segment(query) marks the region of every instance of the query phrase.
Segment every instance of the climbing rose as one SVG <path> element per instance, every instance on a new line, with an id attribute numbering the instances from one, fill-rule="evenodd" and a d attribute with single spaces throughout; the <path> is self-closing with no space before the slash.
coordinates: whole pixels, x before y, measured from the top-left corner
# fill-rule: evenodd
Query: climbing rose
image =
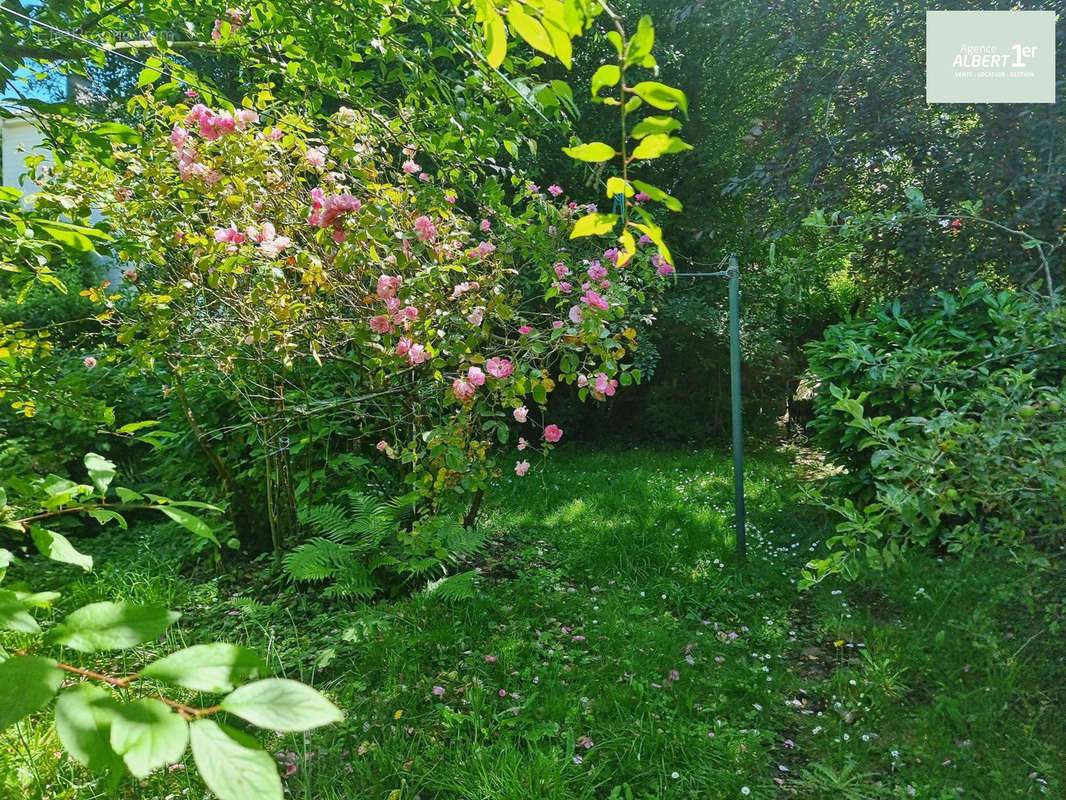
<path id="1" fill-rule="evenodd" d="M 657 273 L 661 276 L 667 276 L 674 272 L 674 267 L 659 254 L 653 255 L 651 260 L 653 265 L 657 267 Z"/>
<path id="2" fill-rule="evenodd" d="M 578 305 L 573 305 L 569 311 L 568 316 L 571 322 L 575 324 L 580 324 L 584 318 L 582 310 Z"/>
<path id="3" fill-rule="evenodd" d="M 430 357 L 423 345 L 415 343 L 411 345 L 407 355 L 408 361 L 412 366 L 416 366 L 422 364 Z"/>
<path id="4" fill-rule="evenodd" d="M 325 195 L 322 189 L 316 187 L 311 192 L 313 212 L 308 219 L 309 224 L 322 228 L 328 227 L 332 225 L 336 228 L 340 227 L 339 217 L 346 212 L 355 212 L 361 210 L 361 201 L 348 193 Z"/>
<path id="5" fill-rule="evenodd" d="M 553 423 L 544 428 L 544 436 L 545 440 L 551 443 L 557 443 L 562 438 L 563 430 Z"/>
<path id="6" fill-rule="evenodd" d="M 528 442 L 524 437 L 520 437 L 517 446 L 517 450 L 521 451 L 525 450 L 528 446 Z"/>
<path id="7" fill-rule="evenodd" d="M 562 328 L 564 326 L 564 322 L 560 320 L 555 320 L 552 322 L 552 326 L 555 330 L 556 329 Z"/>
<path id="8" fill-rule="evenodd" d="M 588 379 L 586 375 L 580 374 L 577 380 L 577 384 L 579 388 L 583 388 L 587 387 L 588 383 Z"/>
<path id="9" fill-rule="evenodd" d="M 563 193 L 563 189 L 559 186 L 555 184 L 553 184 L 548 187 L 547 191 L 554 197 L 557 197 Z"/>
<path id="10" fill-rule="evenodd" d="M 486 371 L 493 377 L 502 379 L 510 376 L 515 369 L 508 359 L 493 357 L 486 362 Z"/>
<path id="11" fill-rule="evenodd" d="M 96 367 L 98 362 L 93 356 L 88 356 L 83 359 L 83 364 L 85 368 L 90 370 Z"/>
<path id="12" fill-rule="evenodd" d="M 266 221 L 258 228 L 250 225 L 246 230 L 247 237 L 256 242 L 261 254 L 269 258 L 273 258 L 280 254 L 282 250 L 291 245 L 291 238 L 276 235 L 276 229 L 272 222 Z"/>
<path id="13" fill-rule="evenodd" d="M 410 350 L 413 343 L 409 337 L 401 337 L 395 348 L 396 355 L 401 356 L 406 356 Z"/>
<path id="14" fill-rule="evenodd" d="M 217 242 L 222 243 L 229 243 L 228 251 L 232 252 L 236 252 L 239 245 L 245 241 L 246 236 L 239 231 L 234 223 L 231 223 L 229 227 L 216 230 L 214 237 Z"/>
<path id="15" fill-rule="evenodd" d="M 259 121 L 259 115 L 254 109 L 240 109 L 234 113 L 235 122 L 237 130 L 244 130 L 249 124 L 257 124 Z"/>
<path id="16" fill-rule="evenodd" d="M 520 477 L 524 476 L 530 468 L 530 462 L 527 460 L 516 462 L 515 469 L 516 474 Z"/>
<path id="17" fill-rule="evenodd" d="M 391 276 L 383 274 L 379 277 L 377 284 L 377 293 L 380 298 L 384 300 L 395 297 L 399 288 L 402 283 L 402 276 Z"/>
<path id="18" fill-rule="evenodd" d="M 553 285 L 558 289 L 560 293 L 565 294 L 569 294 L 572 290 L 572 286 L 569 282 L 565 281 L 556 281 Z"/>
<path id="19" fill-rule="evenodd" d="M 570 270 L 562 261 L 556 262 L 553 266 L 553 270 L 558 278 L 561 278 L 569 274 Z"/>
<path id="20" fill-rule="evenodd" d="M 323 147 L 312 147 L 307 150 L 304 155 L 305 161 L 310 165 L 317 168 L 322 168 L 325 164 L 327 148 Z"/>
<path id="21" fill-rule="evenodd" d="M 457 378 L 453 383 L 453 394 L 459 401 L 465 404 L 471 401 L 475 394 L 476 388 L 467 379 L 461 378 Z"/>
<path id="22" fill-rule="evenodd" d="M 469 323 L 474 326 L 480 326 L 483 321 L 485 311 L 485 307 L 479 306 L 474 308 L 472 312 L 466 317 Z"/>
<path id="23" fill-rule="evenodd" d="M 388 446 L 387 442 L 384 440 L 380 440 L 376 446 L 379 451 L 384 451 Z"/>
<path id="24" fill-rule="evenodd" d="M 411 159 L 409 159 L 404 162 L 402 166 L 402 170 L 407 174 L 413 174 L 420 171 L 420 166 Z"/>
<path id="25" fill-rule="evenodd" d="M 515 420 L 520 423 L 525 423 L 527 419 L 528 412 L 528 408 L 526 406 L 522 406 L 513 410 L 513 415 Z"/>
<path id="26" fill-rule="evenodd" d="M 590 306 L 604 311 L 608 310 L 609 306 L 606 300 L 593 290 L 588 289 L 581 299 L 585 303 Z"/>
<path id="27" fill-rule="evenodd" d="M 491 230 L 491 222 L 487 219 L 483 219 L 480 224 L 480 228 L 482 232 L 487 232 Z"/>
<path id="28" fill-rule="evenodd" d="M 534 329 L 527 325 L 522 325 L 518 330 L 520 334 L 524 336 L 529 334 Z"/>
<path id="29" fill-rule="evenodd" d="M 480 386 L 484 385 L 486 378 L 484 373 L 478 366 L 471 366 L 468 370 L 467 380 L 475 386 Z"/>
<path id="30" fill-rule="evenodd" d="M 600 280 L 606 277 L 608 273 L 606 269 L 597 260 L 590 265 L 588 272 L 589 279 L 596 280 Z"/>
<path id="31" fill-rule="evenodd" d="M 437 230 L 434 224 L 428 216 L 422 215 L 415 219 L 414 225 L 419 241 L 425 242 L 434 240 L 437 235 Z"/>
<path id="32" fill-rule="evenodd" d="M 369 323 L 371 329 L 376 333 L 382 334 L 387 333 L 391 330 L 392 326 L 391 322 L 388 316 L 384 315 L 379 315 L 370 318 Z"/>

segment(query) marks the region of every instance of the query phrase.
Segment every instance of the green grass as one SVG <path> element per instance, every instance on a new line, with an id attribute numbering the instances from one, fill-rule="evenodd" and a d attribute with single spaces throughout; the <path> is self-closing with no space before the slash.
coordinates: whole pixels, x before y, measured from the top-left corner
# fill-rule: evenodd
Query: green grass
<path id="1" fill-rule="evenodd" d="M 133 534 L 99 537 L 87 549 L 97 557 L 99 573 L 84 578 L 60 567 L 38 568 L 37 584 L 65 582 L 62 610 L 91 600 L 123 598 L 168 603 L 186 615 L 153 653 L 200 641 L 225 640 L 249 644 L 267 654 L 276 672 L 307 681 L 328 692 L 348 716 L 341 726 L 266 743 L 296 767 L 286 784 L 293 799 L 576 798 L 962 798 L 1066 797 L 1063 665 L 1066 654 L 1047 595 L 1062 601 L 1062 584 L 995 560 L 940 560 L 932 555 L 914 555 L 903 571 L 796 592 L 797 572 L 827 534 L 828 520 L 793 501 L 798 476 L 789 454 L 766 449 L 750 458 L 748 478 L 750 564 L 738 571 L 733 560 L 731 462 L 727 453 L 643 450 L 559 454 L 523 479 L 505 478 L 490 497 L 484 525 L 494 534 L 475 600 L 453 604 L 421 596 L 352 607 L 276 581 L 265 566 L 205 577 L 204 568 L 181 568 L 181 544 Z M 192 765 L 108 795 L 58 750 L 46 715 L 0 738 L 0 796 L 66 798 L 203 797 Z M 137 653 L 107 667 L 135 670 Z"/>

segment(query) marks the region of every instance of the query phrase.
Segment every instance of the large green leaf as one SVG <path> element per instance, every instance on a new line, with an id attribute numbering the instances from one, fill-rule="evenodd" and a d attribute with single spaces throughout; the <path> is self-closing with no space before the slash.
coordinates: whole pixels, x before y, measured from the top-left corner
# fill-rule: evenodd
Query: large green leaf
<path id="1" fill-rule="evenodd" d="M 673 117 L 659 115 L 646 117 L 635 125 L 629 133 L 634 138 L 639 139 L 649 134 L 660 133 L 668 133 L 681 127 L 681 122 Z"/>
<path id="2" fill-rule="evenodd" d="M 314 689 L 299 682 L 287 679 L 270 678 L 258 681 L 237 689 L 220 702 L 221 708 L 263 728 L 286 732 L 301 731 L 341 721 L 344 716 L 335 705 Z"/>
<path id="3" fill-rule="evenodd" d="M 19 720 L 45 706 L 57 692 L 63 680 L 64 674 L 53 659 L 31 655 L 27 656 L 12 656 L 0 663 L 0 732 Z"/>
<path id="4" fill-rule="evenodd" d="M 498 68 L 502 63 L 507 53 L 507 39 L 506 28 L 502 18 L 494 6 L 490 5 L 484 24 L 484 32 L 486 43 L 486 55 L 489 65 L 494 68 Z"/>
<path id="5" fill-rule="evenodd" d="M 196 535 L 206 539 L 219 546 L 219 542 L 210 526 L 200 518 L 179 508 L 175 508 L 171 505 L 152 506 Z"/>
<path id="6" fill-rule="evenodd" d="M 165 607 L 154 605 L 137 606 L 126 603 L 100 602 L 81 607 L 67 616 L 50 634 L 50 641 L 84 652 L 91 652 L 108 649 L 125 649 L 156 638 L 181 616 L 178 612 L 169 611 Z"/>
<path id="7" fill-rule="evenodd" d="M 542 23 L 532 16 L 525 13 L 522 4 L 518 2 L 510 2 L 508 11 L 507 20 L 514 32 L 532 47 L 550 56 L 556 55 L 550 38 Z"/>
<path id="8" fill-rule="evenodd" d="M 15 592 L 0 588 L 0 630 L 7 630 L 25 633 L 40 633 L 40 628 L 34 617 L 28 612 L 28 604 L 22 601 Z"/>
<path id="9" fill-rule="evenodd" d="M 643 192 L 651 197 L 652 200 L 663 203 L 667 208 L 673 211 L 680 211 L 682 207 L 681 202 L 657 187 L 638 180 L 634 180 L 633 184 L 637 190 Z"/>
<path id="10" fill-rule="evenodd" d="M 154 662 L 143 669 L 140 674 L 166 683 L 204 692 L 220 693 L 232 691 L 235 684 L 258 676 L 266 671 L 266 665 L 256 652 L 246 648 L 224 643 L 213 643 L 193 646 L 176 652 Z"/>
<path id="11" fill-rule="evenodd" d="M 86 571 L 91 571 L 93 566 L 93 560 L 91 556 L 81 553 L 62 535 L 35 524 L 31 528 L 31 538 L 40 553 L 51 560 L 73 564 L 81 567 Z"/>
<path id="12" fill-rule="evenodd" d="M 592 235 L 601 235 L 607 233 L 613 229 L 618 220 L 618 216 L 614 214 L 598 213 L 593 213 L 579 219 L 575 224 L 570 236 L 571 239 Z"/>
<path id="13" fill-rule="evenodd" d="M 112 721 L 117 703 L 105 689 L 88 683 L 82 683 L 59 694 L 55 709 L 55 726 L 61 742 L 68 753 L 92 772 L 99 773 L 105 772 L 118 773 L 124 772 L 123 760 L 110 745 Z"/>
<path id="14" fill-rule="evenodd" d="M 619 82 L 621 75 L 621 71 L 619 65 L 607 64 L 599 67 L 593 75 L 590 82 L 591 94 L 593 98 L 597 97 L 600 89 L 607 87 L 615 86 Z"/>
<path id="15" fill-rule="evenodd" d="M 635 94 L 651 105 L 662 110 L 671 110 L 679 106 L 687 115 L 687 98 L 682 91 L 658 82 L 647 81 L 636 84 L 632 89 Z"/>
<path id="16" fill-rule="evenodd" d="M 97 454 L 89 452 L 84 456 L 84 464 L 97 490 L 102 494 L 106 493 L 108 487 L 116 474 L 116 465 L 111 461 Z"/>
<path id="17" fill-rule="evenodd" d="M 670 154 L 692 149 L 692 146 L 680 139 L 664 133 L 657 133 L 645 136 L 632 152 L 632 158 L 637 159 L 654 159 L 664 154 Z"/>
<path id="18" fill-rule="evenodd" d="M 273 758 L 246 735 L 207 718 L 191 722 L 190 733 L 192 752 L 197 768 L 206 785 L 221 800 L 283 800 L 282 783 Z"/>
<path id="19" fill-rule="evenodd" d="M 601 142 L 592 142 L 570 147 L 562 147 L 563 152 L 574 159 L 587 162 L 601 162 L 608 161 L 616 155 L 616 151 L 611 145 Z"/>
<path id="20" fill-rule="evenodd" d="M 189 740 L 188 723 L 182 716 L 159 700 L 147 698 L 128 703 L 116 705 L 111 718 L 110 745 L 115 752 L 120 755 L 130 772 L 136 777 L 143 778 L 159 767 L 179 761 L 183 756 Z"/>

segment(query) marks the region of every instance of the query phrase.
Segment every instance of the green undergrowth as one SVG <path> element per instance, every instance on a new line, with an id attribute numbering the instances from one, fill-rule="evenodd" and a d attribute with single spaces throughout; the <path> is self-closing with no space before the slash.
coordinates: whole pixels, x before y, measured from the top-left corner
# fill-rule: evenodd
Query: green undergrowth
<path id="1" fill-rule="evenodd" d="M 753 453 L 748 467 L 749 563 L 738 570 L 733 552 L 731 460 L 728 453 L 687 450 L 563 451 L 522 478 L 506 477 L 488 497 L 483 524 L 493 544 L 481 562 L 477 597 L 454 604 L 426 594 L 355 607 L 280 580 L 269 561 L 217 570 L 182 556 L 181 544 L 152 529 L 100 536 L 85 545 L 100 565 L 92 576 L 56 565 L 33 564 L 38 584 L 64 590 L 53 616 L 82 603 L 111 599 L 167 603 L 185 616 L 151 652 L 207 641 L 243 642 L 266 654 L 275 673 L 304 680 L 327 692 L 347 713 L 339 726 L 271 741 L 292 798 L 482 799 L 629 798 L 998 798 L 1066 796 L 1063 700 L 1064 646 L 1057 624 L 1063 592 L 1059 572 L 1028 574 L 1001 558 L 958 560 L 916 553 L 894 572 L 797 592 L 798 572 L 827 536 L 830 520 L 793 500 L 799 478 L 793 452 L 768 448 Z M 60 755 L 50 718 L 43 714 L 0 737 L 0 797 L 109 798 L 77 765 Z M 190 760 L 116 795 L 137 800 L 205 797 Z M 136 671 L 138 652 L 129 652 L 125 662 L 98 664 L 119 671 Z"/>

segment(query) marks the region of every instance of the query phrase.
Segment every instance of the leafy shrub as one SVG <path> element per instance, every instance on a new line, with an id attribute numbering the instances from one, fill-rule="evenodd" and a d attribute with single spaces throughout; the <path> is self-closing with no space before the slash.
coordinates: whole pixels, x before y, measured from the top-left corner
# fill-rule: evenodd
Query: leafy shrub
<path id="1" fill-rule="evenodd" d="M 897 303 L 879 312 L 873 319 L 831 327 L 823 341 L 810 345 L 811 369 L 820 381 L 813 424 L 816 441 L 827 450 L 829 460 L 845 470 L 829 483 L 833 499 L 821 501 L 844 517 L 833 544 L 845 548 L 816 565 L 815 576 L 847 568 L 844 553 L 863 551 L 874 566 L 892 563 L 908 545 L 934 545 L 953 553 L 981 544 L 1050 546 L 1066 533 L 1066 509 L 1060 499 L 1066 476 L 1066 315 L 1017 293 L 991 291 L 981 283 L 955 294 L 939 293 L 937 308 L 928 315 L 906 314 Z"/>

